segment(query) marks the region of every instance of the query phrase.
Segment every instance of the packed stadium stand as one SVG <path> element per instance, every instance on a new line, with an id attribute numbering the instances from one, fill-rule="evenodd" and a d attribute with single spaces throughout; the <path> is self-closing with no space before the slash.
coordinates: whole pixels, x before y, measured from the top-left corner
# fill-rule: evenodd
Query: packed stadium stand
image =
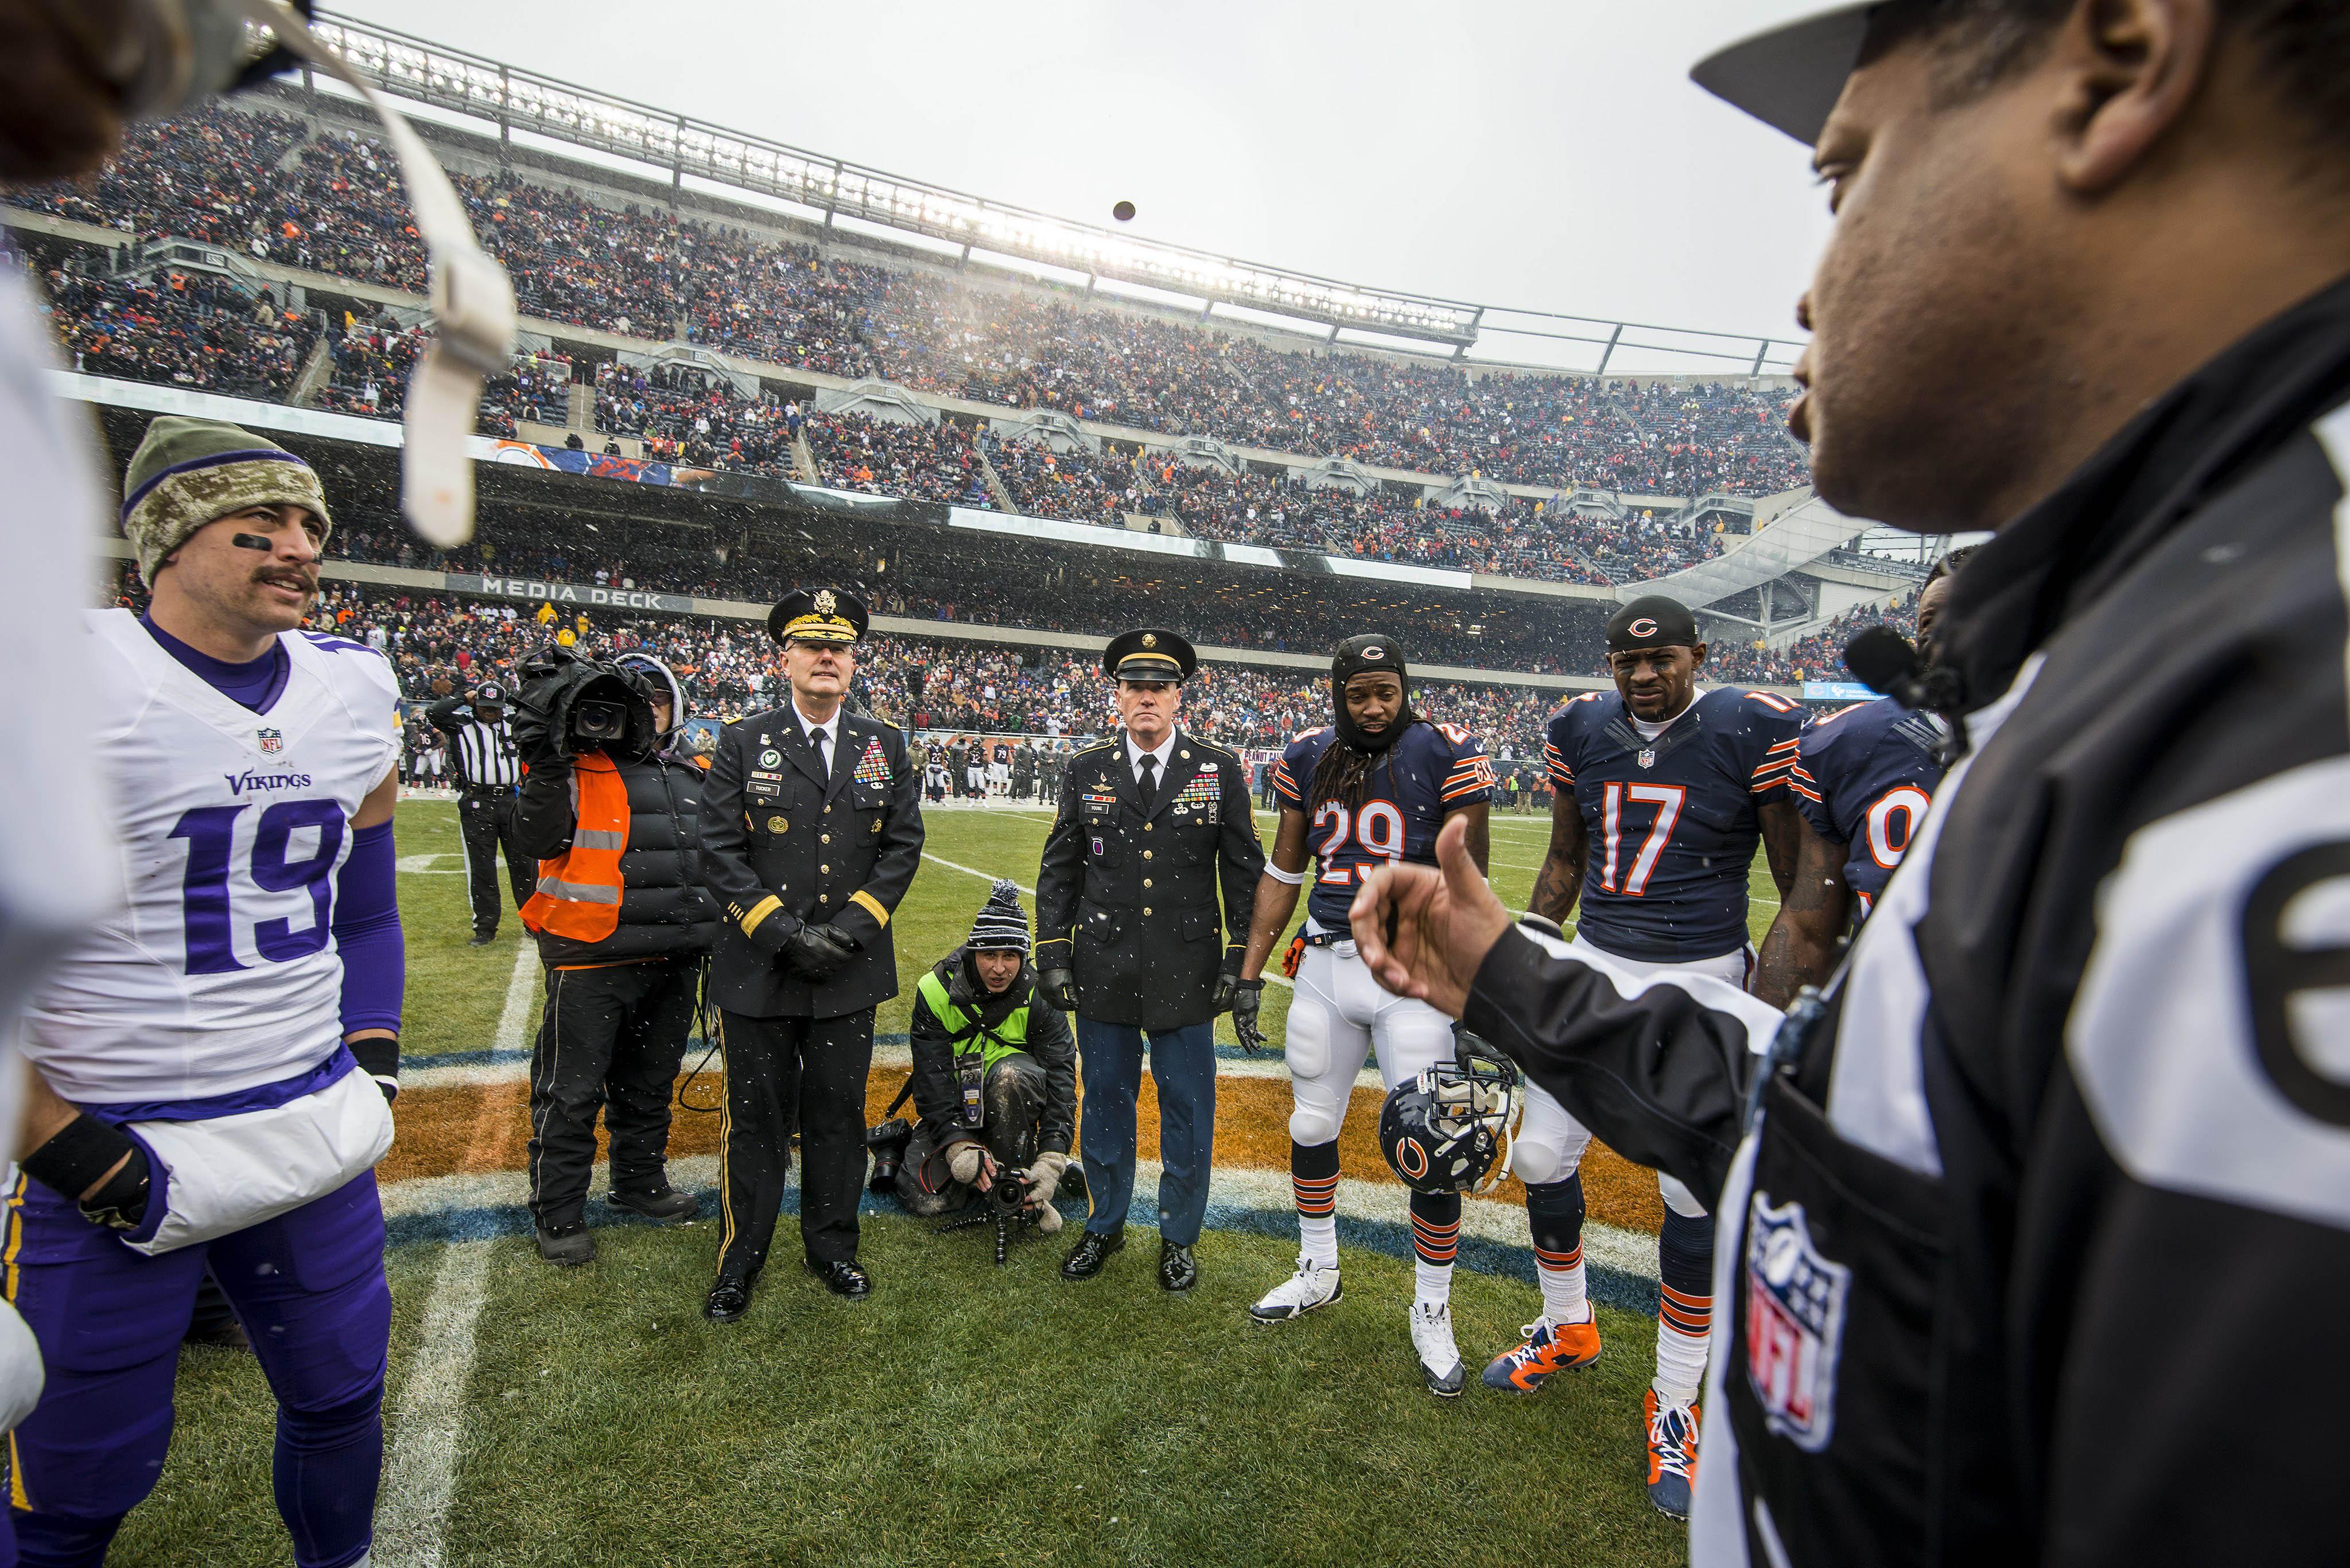
<path id="1" fill-rule="evenodd" d="M 528 335 L 511 369 L 484 387 L 481 432 L 677 465 L 678 475 L 733 474 L 1211 542 L 1421 572 L 1390 582 L 1182 564 L 1024 539 L 905 530 L 822 549 L 746 524 L 576 521 L 547 504 L 485 514 L 475 545 L 442 558 L 391 525 L 338 536 L 351 559 L 449 572 L 519 573 L 754 601 L 827 567 L 871 587 L 879 608 L 897 616 L 1096 636 L 1191 605 L 1211 641 L 1275 650 L 1317 649 L 1367 623 L 1385 626 L 1423 659 L 1471 668 L 1585 676 L 1596 669 L 1596 627 L 1615 592 L 1694 566 L 1741 543 L 1764 499 L 1802 491 L 1806 456 L 1783 429 L 1792 388 L 1782 380 L 1596 376 L 1508 369 L 1233 327 L 993 275 L 963 275 L 912 254 L 828 234 L 810 244 L 681 192 L 674 206 L 618 196 L 585 165 L 497 166 L 444 152 L 478 234 L 510 270 Z M 406 379 L 427 339 L 422 248 L 389 151 L 289 88 L 257 108 L 217 109 L 134 131 L 124 157 L 91 181 L 18 194 L 18 243 L 43 275 L 60 339 L 81 372 L 384 420 L 400 417 Z M 1832 672 L 1835 611 L 1900 580 L 1860 559 L 1837 566 L 1846 587 L 1787 581 L 1716 604 L 1716 678 L 1783 682 Z M 1602 597 L 1495 598 L 1471 577 Z"/>

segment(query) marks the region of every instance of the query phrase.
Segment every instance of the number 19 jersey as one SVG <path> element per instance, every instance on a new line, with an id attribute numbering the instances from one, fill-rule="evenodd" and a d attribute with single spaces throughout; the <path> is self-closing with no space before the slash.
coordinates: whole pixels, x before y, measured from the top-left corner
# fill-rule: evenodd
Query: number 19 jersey
<path id="1" fill-rule="evenodd" d="M 1308 845 L 1316 861 L 1316 875 L 1308 898 L 1308 914 L 1320 929 L 1347 940 L 1351 930 L 1347 915 L 1365 870 L 1397 860 L 1433 864 L 1435 840 L 1448 814 L 1470 805 L 1489 804 L 1494 784 L 1494 773 L 1481 743 L 1464 729 L 1418 720 L 1370 764 L 1362 805 L 1352 809 L 1336 801 L 1326 801 L 1308 819 Z M 1285 750 L 1272 772 L 1274 794 L 1281 808 L 1305 813 L 1315 769 L 1338 735 L 1333 727 L 1302 732 Z"/>
<path id="2" fill-rule="evenodd" d="M 1586 857 L 1577 934 L 1608 954 L 1649 961 L 1689 962 L 1737 951 L 1748 942 L 1748 880 L 1760 839 L 1759 805 L 1786 795 L 1805 717 L 1800 705 L 1769 694 L 1723 687 L 1702 693 L 1653 740 L 1639 734 L 1619 692 L 1596 691 L 1573 699 L 1549 720 L 1544 761 L 1562 799 L 1571 792 L 1586 828 Z"/>
<path id="3" fill-rule="evenodd" d="M 87 663 L 98 752 L 82 765 L 100 786 L 112 824 L 120 908 L 67 955 L 36 999 L 26 1022 L 26 1053 L 60 1096 L 82 1105 L 156 1105 L 212 1098 L 285 1080 L 318 1065 L 339 1043 L 342 965 L 330 931 L 336 875 L 350 850 L 349 818 L 398 758 L 397 680 L 383 656 L 355 642 L 301 630 L 279 635 L 289 673 L 278 698 L 259 713 L 222 694 L 168 654 L 126 609 L 92 612 L 84 645 L 59 652 Z"/>

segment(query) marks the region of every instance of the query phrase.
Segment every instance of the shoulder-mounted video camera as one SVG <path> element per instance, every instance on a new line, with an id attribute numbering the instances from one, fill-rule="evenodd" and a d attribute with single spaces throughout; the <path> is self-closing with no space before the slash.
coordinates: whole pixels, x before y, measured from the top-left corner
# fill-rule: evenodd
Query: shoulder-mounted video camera
<path id="1" fill-rule="evenodd" d="M 515 701 L 516 744 L 526 760 L 535 754 L 570 759 L 588 753 L 639 758 L 656 749 L 659 732 L 650 692 L 641 679 L 608 662 L 587 659 L 566 648 L 552 645 L 525 659 L 517 669 L 521 688 Z"/>

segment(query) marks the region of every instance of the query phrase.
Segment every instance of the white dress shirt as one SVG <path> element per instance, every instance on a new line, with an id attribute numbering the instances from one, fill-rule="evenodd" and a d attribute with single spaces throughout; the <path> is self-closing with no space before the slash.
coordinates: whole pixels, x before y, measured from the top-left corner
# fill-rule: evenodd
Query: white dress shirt
<path id="1" fill-rule="evenodd" d="M 794 711 L 813 748 L 819 734 L 823 737 L 823 745 L 819 753 L 826 762 L 827 773 L 837 763 L 839 710 L 836 709 L 831 718 L 822 722 L 812 720 L 794 704 Z"/>
<path id="2" fill-rule="evenodd" d="M 1167 737 L 1159 745 L 1147 752 L 1137 744 L 1129 732 L 1125 735 L 1125 746 L 1130 768 L 1139 784 L 1143 781 L 1140 759 L 1146 754 L 1157 759 L 1153 784 L 1163 784 L 1169 762 L 1176 743 L 1176 732 L 1170 729 Z"/>

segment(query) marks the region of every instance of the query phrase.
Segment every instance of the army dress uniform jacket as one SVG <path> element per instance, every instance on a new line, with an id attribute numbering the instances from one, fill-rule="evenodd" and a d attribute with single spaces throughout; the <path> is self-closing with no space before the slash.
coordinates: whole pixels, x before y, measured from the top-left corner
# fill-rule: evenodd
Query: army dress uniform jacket
<path id="1" fill-rule="evenodd" d="M 721 734 L 703 797 L 701 842 L 702 877 L 723 913 L 709 980 L 710 1000 L 728 1011 L 752 1017 L 840 1017 L 876 1006 L 899 991 L 889 919 L 915 877 L 924 835 L 919 803 L 919 780 L 899 730 L 843 710 L 838 718 L 837 763 L 826 779 L 798 716 L 788 704 L 739 720 Z M 802 922 L 832 925 L 858 944 L 857 955 L 832 979 L 815 987 L 785 967 L 776 951 Z"/>
<path id="2" fill-rule="evenodd" d="M 1212 993 L 1221 971 L 1239 971 L 1264 857 L 1256 832 L 1244 765 L 1233 752 L 1180 731 L 1159 784 L 1155 810 L 1144 814 L 1123 734 L 1074 755 L 1063 779 L 1056 817 L 1045 847 L 1037 882 L 1038 968 L 1068 967 L 1075 976 L 1084 1019 L 1159 1031 L 1208 1023 L 1213 1018 Z"/>

